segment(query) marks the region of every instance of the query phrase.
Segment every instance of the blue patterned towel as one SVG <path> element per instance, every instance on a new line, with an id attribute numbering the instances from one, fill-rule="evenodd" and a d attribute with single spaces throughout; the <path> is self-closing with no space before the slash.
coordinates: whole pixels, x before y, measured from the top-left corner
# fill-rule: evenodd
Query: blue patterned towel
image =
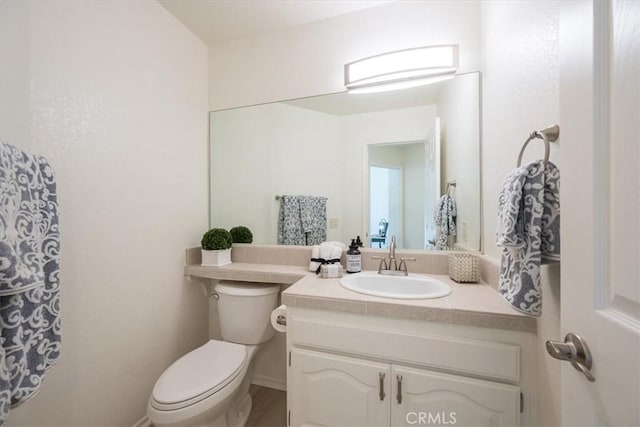
<path id="1" fill-rule="evenodd" d="M 456 227 L 455 218 L 457 215 L 456 203 L 454 197 L 449 194 L 445 194 L 440 199 L 437 205 L 434 219 L 438 232 L 438 236 L 436 242 L 436 250 L 449 250 L 449 236 L 455 236 L 457 232 Z"/>
<path id="2" fill-rule="evenodd" d="M 512 306 L 523 313 L 537 316 L 541 315 L 542 299 L 540 287 L 540 266 L 543 261 L 560 261 L 560 237 L 559 168 L 549 161 L 546 168 L 543 161 L 538 160 L 520 167 L 506 177 L 499 198 L 497 243 L 501 248 L 499 288 L 501 294 Z"/>
<path id="3" fill-rule="evenodd" d="M 56 363 L 60 356 L 61 340 L 59 285 L 60 241 L 56 184 L 52 168 L 44 158 L 26 153 L 11 145 L 0 141 L 0 426 L 5 424 L 10 408 L 25 402 L 37 392 L 47 370 Z"/>
<path id="4" fill-rule="evenodd" d="M 278 244 L 283 245 L 318 245 L 326 240 L 327 226 L 326 197 L 306 196 L 299 195 L 293 196 L 285 196 L 281 197 L 278 226 Z"/>

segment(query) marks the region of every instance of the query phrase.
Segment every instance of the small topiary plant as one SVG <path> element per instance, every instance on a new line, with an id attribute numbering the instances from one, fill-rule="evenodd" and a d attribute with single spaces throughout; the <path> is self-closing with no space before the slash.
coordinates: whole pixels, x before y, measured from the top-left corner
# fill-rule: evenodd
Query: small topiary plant
<path id="1" fill-rule="evenodd" d="M 220 228 L 214 228 L 207 231 L 203 236 L 201 241 L 201 245 L 203 250 L 225 250 L 231 248 L 232 244 L 232 238 L 230 232 L 224 229 Z"/>
<path id="2" fill-rule="evenodd" d="M 233 243 L 252 243 L 253 239 L 253 235 L 249 228 L 245 226 L 235 226 L 230 231 L 232 238 Z"/>

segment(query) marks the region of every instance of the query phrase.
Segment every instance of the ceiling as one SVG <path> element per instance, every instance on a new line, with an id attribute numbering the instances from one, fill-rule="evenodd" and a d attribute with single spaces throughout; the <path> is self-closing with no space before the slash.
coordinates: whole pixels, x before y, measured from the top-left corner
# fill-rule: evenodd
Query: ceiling
<path id="1" fill-rule="evenodd" d="M 341 15 L 381 5 L 391 1 L 389 0 L 208 0 L 158 0 L 164 7 L 209 46 L 218 44 L 232 40 L 306 24 Z"/>

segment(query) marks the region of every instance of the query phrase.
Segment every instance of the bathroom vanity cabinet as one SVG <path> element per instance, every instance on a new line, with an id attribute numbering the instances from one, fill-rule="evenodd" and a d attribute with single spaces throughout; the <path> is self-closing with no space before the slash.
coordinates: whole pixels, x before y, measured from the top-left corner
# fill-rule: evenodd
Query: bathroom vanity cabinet
<path id="1" fill-rule="evenodd" d="M 434 425 L 481 426 L 537 426 L 536 361 L 541 351 L 536 341 L 536 319 L 515 311 L 496 291 L 486 284 L 465 285 L 453 282 L 447 276 L 447 254 L 426 254 L 416 265 L 422 272 L 448 284 L 453 292 L 442 298 L 419 300 L 402 300 L 363 295 L 346 289 L 339 284 L 339 279 L 322 279 L 308 272 L 309 249 L 248 245 L 236 247 L 234 263 L 224 267 L 201 267 L 198 248 L 188 249 L 185 274 L 201 278 L 285 284 L 290 286 L 282 292 L 281 301 L 286 307 L 286 345 L 285 352 L 288 425 L 342 427 Z M 299 265 L 255 264 L 247 254 L 264 259 L 303 250 Z M 281 353 L 269 355 L 280 361 Z M 276 384 L 261 380 L 256 384 Z"/>
<path id="2" fill-rule="evenodd" d="M 366 426 L 456 425 L 467 426 L 510 426 L 531 425 L 531 408 L 524 412 L 522 397 L 531 387 L 531 374 L 522 372 L 523 349 L 530 347 L 531 334 L 431 322 L 381 317 L 292 307 L 287 313 L 288 374 L 287 378 L 289 425 Z"/>
<path id="3" fill-rule="evenodd" d="M 418 424 L 421 419 L 423 424 L 458 424 L 465 426 L 516 426 L 519 421 L 520 388 L 516 386 L 468 378 L 388 363 L 375 362 L 363 359 L 298 349 L 293 349 L 292 354 L 292 388 L 299 391 L 293 394 L 291 408 L 292 414 L 291 425 L 366 426 L 401 426 Z"/>

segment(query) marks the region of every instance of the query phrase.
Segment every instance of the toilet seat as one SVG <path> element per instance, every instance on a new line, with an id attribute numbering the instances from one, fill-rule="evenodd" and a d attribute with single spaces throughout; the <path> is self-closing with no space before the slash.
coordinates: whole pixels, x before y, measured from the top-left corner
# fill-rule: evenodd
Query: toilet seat
<path id="1" fill-rule="evenodd" d="M 204 345 L 183 356 L 175 362 L 163 373 L 154 386 L 150 402 L 153 407 L 162 411 L 178 410 L 195 404 L 219 392 L 235 379 L 246 368 L 247 358 L 247 349 L 244 345 L 221 341 L 211 340 Z"/>

